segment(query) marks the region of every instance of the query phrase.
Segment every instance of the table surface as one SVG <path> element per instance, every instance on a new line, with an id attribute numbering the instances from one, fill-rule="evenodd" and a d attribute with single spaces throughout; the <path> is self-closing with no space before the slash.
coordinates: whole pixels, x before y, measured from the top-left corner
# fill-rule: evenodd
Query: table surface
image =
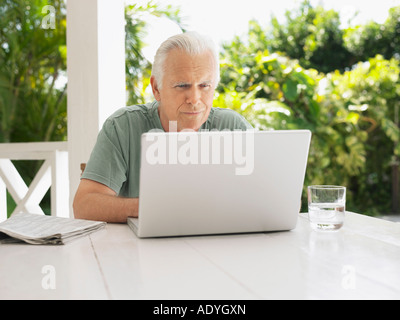
<path id="1" fill-rule="evenodd" d="M 306 215 L 301 214 L 296 228 L 292 231 L 265 233 L 141 239 L 137 238 L 126 224 L 108 224 L 105 229 L 63 246 L 40 246 L 24 244 L 0 244 L 0 299 L 244 299 L 400 299 L 400 224 L 353 213 L 346 213 L 345 224 L 341 231 L 325 233 L 315 231 L 310 228 Z"/>

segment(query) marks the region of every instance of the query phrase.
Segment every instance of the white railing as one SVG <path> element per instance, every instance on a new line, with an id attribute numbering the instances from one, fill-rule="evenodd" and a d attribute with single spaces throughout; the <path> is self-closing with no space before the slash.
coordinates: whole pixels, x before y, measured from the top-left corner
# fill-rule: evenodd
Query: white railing
<path id="1" fill-rule="evenodd" d="M 7 219 L 7 189 L 17 205 L 12 214 L 23 211 L 32 213 L 45 214 L 39 204 L 51 186 L 50 194 L 51 198 L 51 215 L 56 216 L 69 217 L 69 186 L 68 163 L 68 155 L 67 142 L 36 142 L 32 143 L 0 143 L 0 221 Z M 43 164 L 32 181 L 29 188 L 25 183 L 16 169 L 11 160 L 44 160 Z"/>

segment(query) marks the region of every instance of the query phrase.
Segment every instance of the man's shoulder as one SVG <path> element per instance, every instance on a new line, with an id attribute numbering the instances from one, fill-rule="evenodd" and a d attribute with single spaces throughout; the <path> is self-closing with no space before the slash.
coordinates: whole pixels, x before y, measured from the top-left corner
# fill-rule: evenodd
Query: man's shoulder
<path id="1" fill-rule="evenodd" d="M 237 112 L 231 109 L 225 108 L 216 107 L 212 107 L 209 120 L 212 127 L 219 130 L 224 129 L 242 129 L 251 128 L 251 126 L 243 116 Z"/>
<path id="2" fill-rule="evenodd" d="M 214 107 L 212 107 L 213 111 L 213 116 L 222 119 L 244 119 L 244 117 L 240 114 L 234 110 L 226 108 Z"/>
<path id="3" fill-rule="evenodd" d="M 102 131 L 107 134 L 112 134 L 116 133 L 119 135 L 124 135 L 130 134 L 139 135 L 143 133 L 148 131 L 153 128 L 158 127 L 157 114 L 157 104 L 154 102 L 150 103 L 123 107 L 117 110 L 107 118 L 102 127 Z"/>
<path id="4" fill-rule="evenodd" d="M 133 105 L 120 108 L 111 115 L 107 120 L 111 120 L 111 121 L 126 117 L 137 117 L 146 116 L 150 115 L 151 111 L 154 107 L 155 103 L 151 102 L 152 103 Z"/>
<path id="5" fill-rule="evenodd" d="M 214 112 L 218 113 L 227 114 L 233 115 L 238 114 L 237 112 L 231 109 L 218 107 L 213 107 L 211 108 L 215 111 Z"/>

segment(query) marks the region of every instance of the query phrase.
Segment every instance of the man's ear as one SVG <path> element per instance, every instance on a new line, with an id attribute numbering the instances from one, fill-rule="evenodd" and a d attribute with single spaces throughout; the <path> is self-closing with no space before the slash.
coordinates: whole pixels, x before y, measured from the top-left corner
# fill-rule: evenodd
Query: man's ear
<path id="1" fill-rule="evenodd" d="M 150 82 L 152 89 L 153 94 L 156 100 L 159 101 L 161 100 L 160 93 L 157 82 L 154 76 L 151 76 L 150 81 Z"/>

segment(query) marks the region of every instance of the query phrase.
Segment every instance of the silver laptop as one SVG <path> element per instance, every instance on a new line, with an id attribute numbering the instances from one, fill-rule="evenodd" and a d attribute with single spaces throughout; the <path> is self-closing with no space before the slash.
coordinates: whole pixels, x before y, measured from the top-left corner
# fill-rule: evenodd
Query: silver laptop
<path id="1" fill-rule="evenodd" d="M 307 130 L 269 131 L 251 131 L 222 131 L 166 133 L 162 132 L 150 132 L 142 135 L 139 201 L 139 218 L 128 218 L 128 224 L 134 231 L 138 237 L 158 237 L 278 231 L 295 229 L 301 204 L 301 199 L 311 137 L 311 132 Z"/>

